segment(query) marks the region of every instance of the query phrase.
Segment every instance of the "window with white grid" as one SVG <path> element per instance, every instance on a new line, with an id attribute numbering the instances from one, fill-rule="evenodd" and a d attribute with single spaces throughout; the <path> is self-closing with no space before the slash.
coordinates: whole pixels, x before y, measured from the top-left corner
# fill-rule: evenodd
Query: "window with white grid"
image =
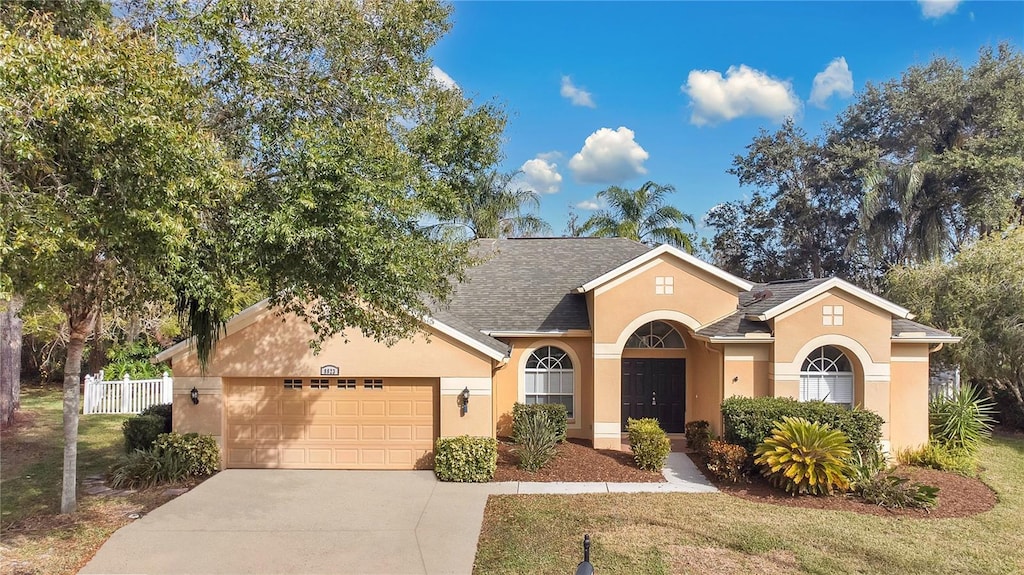
<path id="1" fill-rule="evenodd" d="M 525 404 L 562 404 L 566 406 L 568 418 L 574 417 L 573 411 L 574 397 L 574 369 L 571 360 L 563 350 L 552 346 L 546 346 L 536 350 L 528 359 L 525 370 Z"/>
<path id="2" fill-rule="evenodd" d="M 825 346 L 815 349 L 805 360 L 800 371 L 800 401 L 812 401 L 816 400 L 849 406 L 853 406 L 853 373 L 850 361 L 842 351 L 832 346 Z"/>

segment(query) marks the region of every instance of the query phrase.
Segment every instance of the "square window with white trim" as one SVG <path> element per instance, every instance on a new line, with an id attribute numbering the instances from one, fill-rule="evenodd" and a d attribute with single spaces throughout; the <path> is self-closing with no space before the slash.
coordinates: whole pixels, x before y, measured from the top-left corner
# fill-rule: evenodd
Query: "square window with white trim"
<path id="1" fill-rule="evenodd" d="M 844 306 L 840 305 L 826 305 L 822 307 L 822 324 L 825 326 L 840 326 L 844 325 Z"/>
<path id="2" fill-rule="evenodd" d="M 655 279 L 655 293 L 658 295 L 670 295 L 674 293 L 674 276 L 657 276 Z"/>

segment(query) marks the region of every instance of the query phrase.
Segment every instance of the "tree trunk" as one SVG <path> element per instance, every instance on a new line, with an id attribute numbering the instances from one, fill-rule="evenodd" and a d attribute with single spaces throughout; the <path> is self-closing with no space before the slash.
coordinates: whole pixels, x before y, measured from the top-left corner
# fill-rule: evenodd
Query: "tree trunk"
<path id="1" fill-rule="evenodd" d="M 12 422 L 14 412 L 20 408 L 20 385 L 21 367 L 22 323 L 19 314 L 23 306 L 23 299 L 15 295 L 11 300 L 0 302 L 0 333 L 0 428 L 8 426 Z"/>
<path id="2" fill-rule="evenodd" d="M 92 329 L 96 313 L 91 311 L 78 321 L 74 318 L 69 318 L 70 332 L 64 371 L 63 410 L 64 440 L 63 480 L 60 510 L 62 514 L 73 513 L 77 508 L 77 435 L 78 437 L 81 370 L 85 342 Z"/>

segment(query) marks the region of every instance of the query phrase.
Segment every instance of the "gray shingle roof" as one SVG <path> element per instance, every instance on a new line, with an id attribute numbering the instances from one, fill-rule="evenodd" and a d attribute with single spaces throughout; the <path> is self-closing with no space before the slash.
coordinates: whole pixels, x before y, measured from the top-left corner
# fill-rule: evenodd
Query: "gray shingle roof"
<path id="1" fill-rule="evenodd" d="M 740 295 L 740 303 L 739 307 L 746 315 L 755 316 L 760 315 L 780 304 L 800 295 L 818 285 L 827 281 L 832 278 L 808 278 L 795 280 L 785 280 L 755 285 L 749 292 L 745 292 Z"/>
<path id="2" fill-rule="evenodd" d="M 575 288 L 649 251 L 648 246 L 623 238 L 534 238 L 520 239 L 478 240 L 474 253 L 486 260 L 467 271 L 467 281 L 457 286 L 447 309 L 440 313 L 457 317 L 467 324 L 485 332 L 500 331 L 559 331 L 573 329 L 590 329 L 590 322 L 584 294 L 571 293 Z M 440 314 L 436 318 L 448 324 Z"/>
<path id="3" fill-rule="evenodd" d="M 432 314 L 433 319 L 445 324 L 484 345 L 499 352 L 507 355 L 511 349 L 509 345 L 485 334 L 475 327 L 451 313 L 449 309 L 435 308 Z"/>
<path id="4" fill-rule="evenodd" d="M 908 319 L 898 318 L 894 318 L 892 322 L 892 336 L 897 337 L 901 333 L 924 333 L 926 337 L 952 337 L 950 333 L 922 324 L 918 323 Z"/>
<path id="5" fill-rule="evenodd" d="M 771 331 L 766 322 L 756 321 L 750 320 L 745 317 L 746 311 L 740 310 L 698 330 L 697 334 L 708 337 L 742 337 L 748 334 L 763 334 L 770 335 Z"/>

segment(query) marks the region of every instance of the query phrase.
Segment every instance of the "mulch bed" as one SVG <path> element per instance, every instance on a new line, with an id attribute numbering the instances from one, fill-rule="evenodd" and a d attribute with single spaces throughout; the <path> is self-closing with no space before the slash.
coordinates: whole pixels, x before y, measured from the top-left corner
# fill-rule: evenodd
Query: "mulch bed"
<path id="1" fill-rule="evenodd" d="M 895 474 L 923 484 L 939 488 L 937 506 L 931 510 L 915 509 L 889 509 L 865 502 L 851 495 L 821 496 L 800 495 L 792 496 L 771 485 L 761 476 L 751 477 L 749 483 L 732 483 L 720 481 L 712 477 L 708 477 L 722 492 L 750 501 L 795 507 L 855 512 L 885 517 L 903 517 L 921 519 L 938 519 L 970 516 L 990 510 L 996 504 L 996 494 L 979 479 L 967 477 L 954 473 L 916 467 L 900 466 L 895 470 Z M 690 457 L 701 470 L 705 469 L 700 456 L 690 453 Z"/>
<path id="2" fill-rule="evenodd" d="M 558 446 L 555 458 L 546 466 L 536 472 L 529 472 L 518 468 L 519 459 L 514 452 L 514 446 L 509 438 L 499 438 L 498 449 L 499 456 L 494 481 L 563 482 L 665 482 L 661 473 L 645 471 L 638 469 L 629 451 L 597 450 L 591 448 L 585 440 L 570 439 Z"/>

